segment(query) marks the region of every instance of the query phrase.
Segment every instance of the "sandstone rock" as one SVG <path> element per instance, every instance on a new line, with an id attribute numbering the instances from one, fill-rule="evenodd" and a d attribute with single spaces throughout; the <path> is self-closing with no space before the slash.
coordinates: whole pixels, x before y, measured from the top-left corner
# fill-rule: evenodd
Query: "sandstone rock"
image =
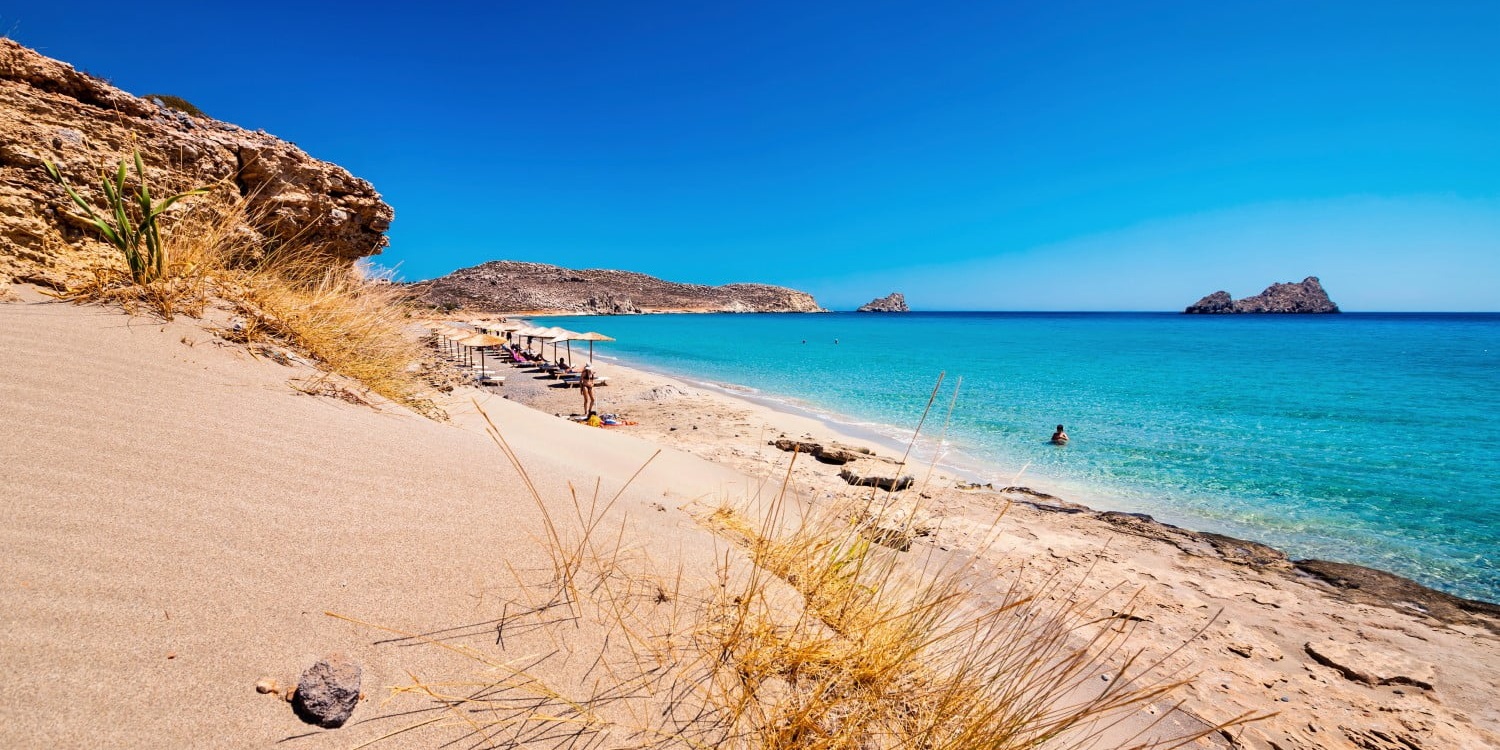
<path id="1" fill-rule="evenodd" d="M 876 299 L 858 308 L 856 312 L 908 312 L 909 308 L 902 293 L 894 292 L 887 296 Z"/>
<path id="2" fill-rule="evenodd" d="M 822 312 L 814 299 L 804 292 L 762 284 L 734 284 L 715 286 L 676 283 L 633 272 L 597 269 L 573 270 L 545 264 L 514 261 L 494 261 L 459 270 L 441 278 L 410 285 L 416 298 L 437 307 L 463 308 L 486 312 L 551 312 L 597 314 L 635 314 L 645 312 Z"/>
<path id="3" fill-rule="evenodd" d="M 1430 664 L 1421 663 L 1402 654 L 1384 651 L 1377 644 L 1363 643 L 1357 646 L 1328 639 L 1305 643 L 1304 650 L 1315 661 L 1338 671 L 1347 679 L 1374 686 L 1391 685 L 1409 685 L 1428 690 L 1433 690 L 1434 669 Z"/>
<path id="4" fill-rule="evenodd" d="M 843 465 L 864 456 L 853 451 L 826 446 L 824 446 L 814 454 L 814 458 L 822 463 L 836 465 Z"/>
<path id="5" fill-rule="evenodd" d="M 0 38 L 0 277 L 71 275 L 100 264 L 119 263 L 115 251 L 73 220 L 63 189 L 48 178 L 42 162 L 54 161 L 70 184 L 93 199 L 100 170 L 113 167 L 138 148 L 156 192 L 163 195 L 179 190 L 213 184 L 217 193 L 196 200 L 225 202 L 244 195 L 253 219 L 245 231 L 264 238 L 296 239 L 344 262 L 381 252 L 394 213 L 369 184 L 338 166 L 314 159 L 290 143 L 266 134 L 168 109 L 152 101 L 136 97 L 7 39 Z"/>
<path id="6" fill-rule="evenodd" d="M 811 456 L 823 464 L 842 465 L 854 460 L 870 456 L 869 453 L 843 447 L 825 446 L 815 442 L 793 440 L 782 438 L 767 442 L 784 451 L 797 451 Z"/>
<path id="7" fill-rule="evenodd" d="M 909 476 L 901 477 L 877 477 L 873 476 L 865 477 L 856 474 L 845 468 L 839 474 L 848 484 L 856 486 L 866 486 L 875 487 L 893 492 L 902 491 L 911 487 L 914 483 L 914 478 Z"/>
<path id="8" fill-rule="evenodd" d="M 1275 283 L 1258 295 L 1234 301 L 1226 291 L 1219 291 L 1206 296 L 1184 310 L 1187 314 L 1269 313 L 1292 314 L 1339 313 L 1339 308 L 1329 298 L 1317 277 L 1308 277 L 1299 283 Z"/>
<path id="9" fill-rule="evenodd" d="M 1482 627 L 1500 635 L 1500 605 L 1476 600 L 1465 599 L 1428 588 L 1414 581 L 1388 572 L 1351 564 L 1317 560 L 1297 560 L 1294 565 L 1298 571 L 1308 574 L 1333 587 L 1342 598 L 1383 606 L 1450 624 Z"/>
<path id="10" fill-rule="evenodd" d="M 795 451 L 807 454 L 815 454 L 822 450 L 821 444 L 815 442 L 794 440 L 782 438 L 767 442 L 781 450 L 789 452 Z"/>
<path id="11" fill-rule="evenodd" d="M 303 720 L 327 728 L 336 728 L 342 726 L 352 714 L 359 700 L 362 668 L 342 654 L 332 654 L 320 660 L 303 673 L 298 683 L 293 704 L 294 709 Z"/>

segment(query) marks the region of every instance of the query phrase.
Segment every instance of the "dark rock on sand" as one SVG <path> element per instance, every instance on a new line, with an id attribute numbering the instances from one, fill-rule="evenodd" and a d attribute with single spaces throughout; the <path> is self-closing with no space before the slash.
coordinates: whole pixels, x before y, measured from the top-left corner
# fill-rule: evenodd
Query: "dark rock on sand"
<path id="1" fill-rule="evenodd" d="M 843 469 L 839 474 L 848 484 L 856 486 L 870 486 L 894 492 L 906 490 L 914 484 L 914 478 L 909 476 L 901 477 L 862 477 L 847 469 Z"/>
<path id="2" fill-rule="evenodd" d="M 846 464 L 863 456 L 854 452 L 843 449 L 825 446 L 814 455 L 815 459 L 825 464 L 840 465 Z"/>
<path id="3" fill-rule="evenodd" d="M 836 465 L 842 465 L 862 457 L 867 457 L 868 453 L 840 447 L 826 446 L 816 442 L 802 441 L 781 438 L 767 443 L 785 451 L 790 452 L 794 451 L 809 455 L 822 463 Z"/>
<path id="4" fill-rule="evenodd" d="M 1318 278 L 1309 276 L 1300 283 L 1283 283 L 1273 284 L 1260 294 L 1235 301 L 1226 291 L 1218 291 L 1204 297 L 1196 303 L 1184 309 L 1186 314 L 1242 314 L 1246 313 L 1299 314 L 1323 314 L 1341 312 L 1322 287 Z"/>
<path id="5" fill-rule="evenodd" d="M 887 296 L 876 299 L 858 308 L 856 312 L 908 312 L 909 308 L 902 293 L 894 292 Z"/>
<path id="6" fill-rule="evenodd" d="M 352 714 L 359 700 L 362 674 L 362 668 L 342 654 L 332 654 L 320 660 L 302 674 L 298 684 L 293 703 L 294 710 L 304 721 L 326 728 L 337 728 L 343 725 Z"/>

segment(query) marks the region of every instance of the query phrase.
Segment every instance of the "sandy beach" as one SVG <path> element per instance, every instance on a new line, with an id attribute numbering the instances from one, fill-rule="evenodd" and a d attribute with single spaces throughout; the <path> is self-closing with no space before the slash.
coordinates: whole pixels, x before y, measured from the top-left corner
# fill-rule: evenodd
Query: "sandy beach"
<path id="1" fill-rule="evenodd" d="M 629 603 L 652 623 L 673 624 L 724 586 L 719 571 L 748 567 L 745 552 L 703 522 L 717 506 L 760 503 L 789 478 L 790 493 L 806 506 L 836 508 L 871 496 L 839 478 L 840 469 L 887 477 L 900 469 L 890 448 L 838 433 L 820 422 L 658 375 L 605 363 L 598 408 L 635 424 L 599 430 L 574 423 L 580 395 L 526 369 L 501 365 L 503 387 L 455 389 L 440 401 L 452 419 L 441 423 L 371 398 L 368 405 L 298 391 L 316 372 L 293 359 L 286 365 L 216 337 L 212 321 L 155 322 L 96 307 L 61 305 L 24 288 L 0 313 L 0 468 L 6 515 L 0 601 L 8 625 L 0 646 L 13 675 L 0 690 L 0 746 L 352 747 L 390 735 L 380 746 L 435 747 L 465 735 L 434 694 L 456 694 L 478 679 L 499 681 L 559 715 L 580 709 L 555 696 L 598 696 L 606 678 L 643 658 L 628 640 L 559 606 L 547 524 L 601 497 L 598 528 L 608 529 L 619 568 L 637 571 Z M 1014 488 L 961 488 L 959 478 L 911 465 L 918 486 L 890 498 L 891 515 L 916 519 L 909 549 L 895 554 L 917 569 L 929 561 L 977 557 L 971 595 L 979 606 L 1000 599 L 1013 582 L 1059 581 L 1098 618 L 1131 630 L 1129 644 L 1168 674 L 1195 679 L 1175 695 L 1184 705 L 1160 731 L 1220 722 L 1248 712 L 1275 716 L 1202 740 L 1197 746 L 1264 748 L 1486 748 L 1500 746 L 1500 618 L 1441 598 L 1415 600 L 1371 585 L 1340 588 L 1258 545 L 1196 534 Z M 318 657 L 340 651 L 363 666 L 365 700 L 342 730 L 322 730 L 302 722 L 277 695 L 256 692 L 257 680 L 289 684 Z M 582 736 L 523 726 L 523 746 L 634 747 L 643 739 L 604 732 Z M 767 444 L 782 437 L 872 450 L 845 466 L 824 464 Z M 655 696 L 588 703 L 588 711 L 620 725 Z M 486 414 L 504 436 L 544 500 L 538 504 L 486 430 Z M 1115 746 L 1168 708 L 1160 701 L 1130 717 L 1099 746 Z"/>

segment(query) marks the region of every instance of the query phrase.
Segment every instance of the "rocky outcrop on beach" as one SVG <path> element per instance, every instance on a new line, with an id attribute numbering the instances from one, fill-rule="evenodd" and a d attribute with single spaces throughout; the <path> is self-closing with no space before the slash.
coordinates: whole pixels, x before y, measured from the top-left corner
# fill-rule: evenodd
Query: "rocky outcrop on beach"
<path id="1" fill-rule="evenodd" d="M 574 270 L 546 264 L 515 261 L 494 261 L 458 270 L 443 277 L 410 285 L 417 299 L 435 307 L 500 313 L 515 312 L 540 312 L 593 314 L 631 314 L 661 312 L 823 312 L 812 296 L 796 290 L 761 284 L 742 283 L 717 286 L 677 283 L 634 272 L 598 269 Z"/>
<path id="2" fill-rule="evenodd" d="M 244 231 L 263 238 L 291 240 L 345 262 L 382 252 L 394 212 L 368 182 L 333 164 L 315 159 L 287 141 L 163 105 L 176 97 L 138 98 L 100 79 L 0 37 L 0 284 L 10 277 L 54 286 L 101 263 L 117 262 L 115 252 L 98 239 L 93 231 L 70 217 L 72 211 L 63 189 L 49 179 L 43 162 L 55 162 L 68 183 L 96 201 L 101 169 L 111 169 L 138 149 L 157 195 L 211 185 L 215 194 L 194 200 L 230 201 L 243 196 L 248 202 Z"/>
<path id="3" fill-rule="evenodd" d="M 1309 276 L 1300 283 L 1275 283 L 1260 294 L 1235 301 L 1226 291 L 1218 291 L 1206 296 L 1184 310 L 1188 314 L 1229 314 L 1260 313 L 1289 314 L 1323 314 L 1340 312 L 1338 306 L 1332 302 L 1316 277 Z"/>
<path id="4" fill-rule="evenodd" d="M 858 308 L 856 312 L 875 312 L 879 313 L 900 312 L 910 312 L 903 294 L 894 292 L 887 296 L 875 299 Z"/>

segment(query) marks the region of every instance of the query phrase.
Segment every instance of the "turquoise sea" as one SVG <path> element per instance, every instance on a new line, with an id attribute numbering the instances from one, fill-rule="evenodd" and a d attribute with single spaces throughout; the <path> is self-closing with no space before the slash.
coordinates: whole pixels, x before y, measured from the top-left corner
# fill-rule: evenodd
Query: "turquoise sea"
<path id="1" fill-rule="evenodd" d="M 1329 316 L 1191 316 L 1163 313 L 913 313 L 901 315 L 836 314 L 682 315 L 545 319 L 544 324 L 604 332 L 619 341 L 600 345 L 601 365 L 611 359 L 740 392 L 898 440 L 908 439 L 941 372 L 945 383 L 920 446 L 932 456 L 955 385 L 963 378 L 940 460 L 987 481 L 1024 484 L 1099 508 L 1148 513 L 1172 524 L 1266 542 L 1294 555 L 1350 562 L 1388 570 L 1458 595 L 1500 603 L 1500 314 L 1348 314 Z M 1065 424 L 1073 442 L 1061 449 L 1045 442 L 1057 423 Z"/>

